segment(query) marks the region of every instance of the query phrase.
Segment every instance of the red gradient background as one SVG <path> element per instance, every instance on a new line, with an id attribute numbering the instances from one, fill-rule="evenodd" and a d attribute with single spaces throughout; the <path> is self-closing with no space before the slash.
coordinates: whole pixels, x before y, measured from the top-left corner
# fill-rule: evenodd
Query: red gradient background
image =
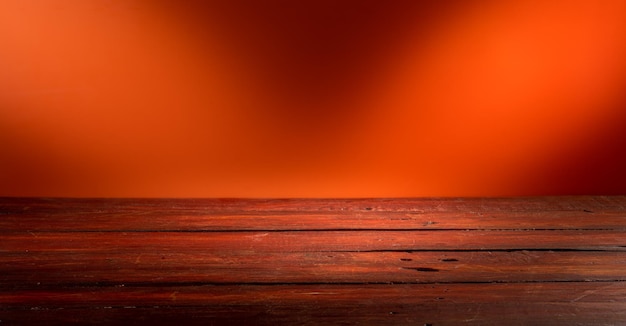
<path id="1" fill-rule="evenodd" d="M 0 196 L 194 197 L 336 197 L 483 196 L 595 194 L 626 194 L 626 0 L 488 1 L 269 0 L 265 1 L 65 0 L 3 0 L 0 6 Z"/>

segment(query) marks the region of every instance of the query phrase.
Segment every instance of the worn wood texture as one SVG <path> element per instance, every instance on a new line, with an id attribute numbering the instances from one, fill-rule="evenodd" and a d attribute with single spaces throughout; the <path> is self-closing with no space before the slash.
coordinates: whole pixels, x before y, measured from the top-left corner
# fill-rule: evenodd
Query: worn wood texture
<path id="1" fill-rule="evenodd" d="M 609 197 L 367 199 L 289 199 L 285 200 L 195 199 L 80 199 L 0 198 L 0 323 L 8 325 L 39 324 L 234 324 L 443 325 L 626 325 L 626 196 Z"/>

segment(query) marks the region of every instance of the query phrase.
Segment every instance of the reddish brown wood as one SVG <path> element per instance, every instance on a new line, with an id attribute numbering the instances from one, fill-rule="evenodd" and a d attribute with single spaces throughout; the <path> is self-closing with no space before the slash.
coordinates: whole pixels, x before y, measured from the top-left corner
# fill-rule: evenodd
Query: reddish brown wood
<path id="1" fill-rule="evenodd" d="M 524 249 L 547 250 L 599 250 L 626 251 L 626 231 L 605 230 L 601 231 L 563 230 L 517 231 L 453 231 L 326 231 L 274 232 L 270 231 L 236 232 L 79 232 L 58 233 L 38 232 L 4 233 L 0 250 L 39 252 L 82 252 L 117 251 L 121 250 L 134 252 L 138 251 L 211 252 L 254 251 L 259 252 L 294 252 L 369 251 L 468 250 L 519 250 Z"/>
<path id="2" fill-rule="evenodd" d="M 626 281 L 626 256 L 621 252 L 553 252 L 531 251 L 499 252 L 361 252 L 264 253 L 254 252 L 217 252 L 213 253 L 164 251 L 159 252 L 122 250 L 93 253 L 76 251 L 71 252 L 5 256 L 0 285 L 18 284 L 25 286 L 72 284 L 90 285 L 96 282 L 112 284 L 177 283 L 230 284 L 249 283 L 366 283 L 505 282 L 545 282 Z"/>
<path id="3" fill-rule="evenodd" d="M 0 322 L 8 324 L 117 324 L 121 323 L 180 324 L 263 324 L 456 325 L 460 324 L 489 325 L 514 324 L 527 325 L 626 325 L 626 196 L 609 197 L 484 198 L 223 200 L 217 199 L 78 199 L 0 198 Z"/>
<path id="4" fill-rule="evenodd" d="M 449 325 L 467 324 L 472 325 L 621 325 L 626 317 L 626 283 L 607 283 L 583 282 L 577 283 L 477 284 L 382 285 L 312 285 L 141 287 L 120 286 L 103 288 L 97 287 L 50 291 L 44 290 L 15 291 L 8 294 L 0 293 L 0 303 L 4 308 L 1 315 L 7 323 L 31 323 L 60 324 L 79 321 L 85 323 L 128 324 L 130 320 L 160 324 L 202 324 L 208 321 L 220 324 L 244 323 L 249 324 L 328 324 Z M 89 316 L 77 314 L 85 310 L 89 310 Z"/>
<path id="5" fill-rule="evenodd" d="M 442 229 L 502 230 L 537 229 L 626 229 L 625 197 L 548 197 L 544 198 L 510 198 L 488 199 L 483 198 L 399 199 L 296 199 L 274 200 L 184 199 L 46 199 L 0 198 L 0 229 L 7 231 L 13 230 L 48 231 L 193 231 L 208 230 L 338 230 L 391 229 L 402 230 L 421 229 L 425 230 Z"/>

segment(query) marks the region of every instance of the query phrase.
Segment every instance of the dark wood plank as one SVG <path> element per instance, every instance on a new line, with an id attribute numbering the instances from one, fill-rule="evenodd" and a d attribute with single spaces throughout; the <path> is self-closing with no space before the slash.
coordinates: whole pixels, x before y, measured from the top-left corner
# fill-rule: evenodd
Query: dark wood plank
<path id="1" fill-rule="evenodd" d="M 226 253 L 240 251 L 274 252 L 387 251 L 453 250 L 520 250 L 524 249 L 561 250 L 597 250 L 626 251 L 626 231 L 583 231 L 563 230 L 549 231 L 540 231 L 349 231 L 253 232 L 82 232 L 60 233 L 36 232 L 4 233 L 0 245 L 0 253 L 23 252 L 34 254 L 38 252 L 90 252 L 94 254 L 115 251 L 140 250 L 148 252 L 222 252 Z"/>
<path id="2" fill-rule="evenodd" d="M 149 250 L 113 250 L 95 253 L 73 250 L 40 254 L 3 255 L 0 279 L 0 289 L 44 285 L 132 284 L 167 283 L 218 284 L 273 283 L 412 283 L 519 282 L 610 281 L 626 281 L 626 255 L 621 252 L 562 252 L 540 251 L 490 252 L 346 252 L 271 253 L 247 252 L 206 252 L 173 250 L 153 252 Z"/>
<path id="3" fill-rule="evenodd" d="M 412 230 L 462 229 L 485 230 L 554 229 L 609 230 L 626 230 L 626 197 L 616 197 L 491 198 L 389 199 L 340 199 L 264 200 L 170 199 L 166 200 L 150 199 L 24 199 L 0 198 L 0 230 L 4 232 L 27 230 L 34 231 L 145 231 L 276 230 Z"/>
<path id="4" fill-rule="evenodd" d="M 575 282 L 571 283 L 490 284 L 444 284 L 422 285 L 361 285 L 357 286 L 329 285 L 235 286 L 147 287 L 126 287 L 29 290 L 0 294 L 0 320 L 7 324 L 48 324 L 59 325 L 78 322 L 85 324 L 208 324 L 231 325 L 235 323 L 266 325 L 454 325 L 620 325 L 626 320 L 626 282 L 611 283 Z"/>
<path id="5" fill-rule="evenodd" d="M 357 198 L 335 199 L 231 199 L 143 198 L 22 198 L 0 197 L 0 207 L 20 212 L 25 208 L 53 214 L 62 214 L 67 211 L 90 213 L 111 213 L 116 214 L 133 213 L 141 215 L 142 211 L 159 211 L 171 216 L 183 212 L 205 214 L 209 212 L 305 212 L 366 211 L 414 212 L 465 212 L 469 211 L 480 212 L 536 212 L 581 211 L 585 210 L 603 212 L 626 210 L 626 196 L 557 196 L 553 197 L 451 198 L 373 198 L 369 199 Z"/>

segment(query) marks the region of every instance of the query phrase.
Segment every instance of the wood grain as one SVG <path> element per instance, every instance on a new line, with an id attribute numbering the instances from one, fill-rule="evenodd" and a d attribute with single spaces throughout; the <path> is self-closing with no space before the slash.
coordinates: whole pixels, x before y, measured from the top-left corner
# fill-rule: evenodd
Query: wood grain
<path id="1" fill-rule="evenodd" d="M 300 199 L 268 200 L 202 199 L 51 199 L 0 198 L 0 230 L 61 231 L 177 231 L 296 230 L 459 230 L 581 229 L 586 230 L 624 229 L 626 224 L 625 196 L 613 197 L 571 197 L 503 198 L 378 199 Z"/>
<path id="2" fill-rule="evenodd" d="M 626 323 L 626 196 L 588 197 L 360 199 L 127 199 L 0 198 L 0 322 L 4 324 L 178 324 L 431 325 L 613 325 Z"/>
<path id="3" fill-rule="evenodd" d="M 143 323 L 170 324 L 200 324 L 205 323 L 230 324 L 237 323 L 266 325 L 277 324 L 327 324 L 451 325 L 465 324 L 470 325 L 620 325 L 626 317 L 626 283 L 595 283 L 474 284 L 388 285 L 276 285 L 156 287 L 133 287 L 123 286 L 103 288 L 97 287 L 63 290 L 16 291 L 9 294 L 0 294 L 0 304 L 4 305 L 3 318 L 7 323 L 21 321 L 61 325 L 70 322 L 93 324 Z M 89 319 L 78 313 L 85 310 L 89 311 Z"/>

